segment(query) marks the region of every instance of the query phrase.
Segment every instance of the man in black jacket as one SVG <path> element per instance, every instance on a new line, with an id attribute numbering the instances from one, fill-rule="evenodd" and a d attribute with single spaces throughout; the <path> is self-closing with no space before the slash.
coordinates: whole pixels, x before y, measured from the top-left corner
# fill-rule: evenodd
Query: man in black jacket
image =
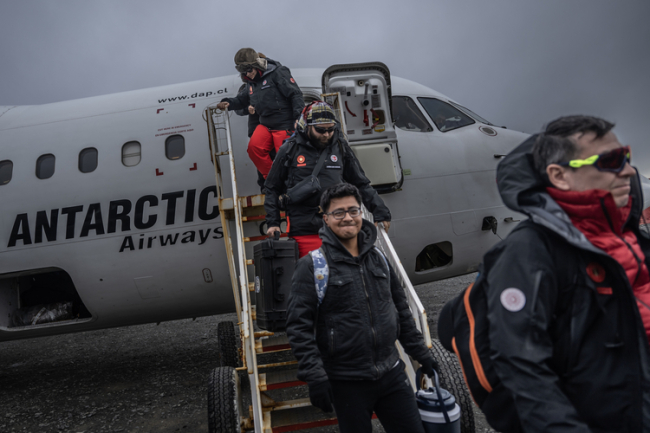
<path id="1" fill-rule="evenodd" d="M 225 98 L 216 106 L 222 110 L 226 109 L 235 110 L 247 109 L 252 106 L 259 117 L 259 124 L 255 130 L 249 142 L 248 151 L 249 156 L 259 171 L 266 178 L 273 162 L 269 155 L 272 149 L 278 150 L 282 144 L 291 134 L 295 128 L 295 124 L 304 106 L 302 93 L 288 68 L 276 61 L 261 55 L 251 48 L 242 48 L 235 55 L 236 68 L 247 81 L 248 92 L 241 92 L 233 98 Z"/>
<path id="2" fill-rule="evenodd" d="M 266 192 L 265 207 L 267 214 L 267 232 L 270 236 L 276 231 L 280 231 L 280 211 L 284 209 L 287 213 L 288 227 L 287 231 L 298 243 L 301 257 L 320 246 L 320 239 L 317 234 L 323 222 L 319 209 L 320 190 L 307 197 L 298 199 L 292 193 L 294 187 L 309 178 L 322 158 L 321 169 L 316 174 L 322 191 L 332 185 L 345 182 L 355 185 L 361 192 L 363 202 L 373 215 L 375 222 L 382 222 L 388 231 L 391 218 L 390 212 L 370 183 L 356 157 L 343 137 L 331 105 L 320 101 L 311 104 L 303 110 L 296 132 L 280 149 L 265 184 Z"/>
<path id="3" fill-rule="evenodd" d="M 328 188 L 322 195 L 321 206 L 325 213 L 323 217 L 325 223 L 319 233 L 323 241 L 321 250 L 327 263 L 328 281 L 319 298 L 315 286 L 314 258 L 308 255 L 299 260 L 293 277 L 288 306 L 287 333 L 293 352 L 298 360 L 298 379 L 308 382 L 310 399 L 313 405 L 329 413 L 335 407 L 341 432 L 372 432 L 371 419 L 374 410 L 388 433 L 424 432 L 412 389 L 406 375 L 395 344 L 398 339 L 406 352 L 420 363 L 425 374 L 432 375 L 437 366 L 413 320 L 404 291 L 396 275 L 384 256 L 374 246 L 377 234 L 375 226 L 361 217 L 361 193 L 351 184 L 339 184 Z M 318 265 L 316 271 L 323 273 L 323 267 Z"/>
<path id="4" fill-rule="evenodd" d="M 630 165 L 630 148 L 622 146 L 611 131 L 613 124 L 594 117 L 570 116 L 551 122 L 544 133 L 531 137 L 508 155 L 499 165 L 497 172 L 498 186 L 505 205 L 530 217 L 485 255 L 481 271 L 486 283 L 490 349 L 495 371 L 507 390 L 512 394 L 517 418 L 511 431 L 542 432 L 650 432 L 650 347 L 642 319 L 643 300 L 649 301 L 650 278 L 648 274 L 650 238 L 638 229 L 643 201 L 638 174 Z"/>

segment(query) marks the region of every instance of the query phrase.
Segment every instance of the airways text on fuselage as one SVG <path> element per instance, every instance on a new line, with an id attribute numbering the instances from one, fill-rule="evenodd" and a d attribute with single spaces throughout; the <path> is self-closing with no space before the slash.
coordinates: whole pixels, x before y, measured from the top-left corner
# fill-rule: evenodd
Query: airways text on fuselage
<path id="1" fill-rule="evenodd" d="M 113 200 L 107 204 L 97 203 L 70 206 L 57 209 L 45 210 L 37 211 L 34 223 L 30 222 L 29 213 L 21 213 L 16 215 L 7 246 L 9 248 L 24 245 L 40 244 L 44 242 L 55 242 L 62 238 L 58 234 L 60 222 L 65 229 L 65 239 L 85 238 L 91 235 L 104 235 L 118 232 L 128 232 L 134 229 L 143 230 L 151 228 L 158 222 L 158 218 L 164 218 L 166 226 L 177 224 L 176 209 L 185 206 L 182 218 L 185 224 L 193 222 L 196 214 L 201 221 L 215 220 L 219 215 L 218 205 L 210 203 L 217 198 L 215 185 L 206 187 L 199 192 L 195 189 L 164 193 L 160 195 L 144 195 L 133 202 L 128 199 Z M 102 206 L 108 206 L 108 216 L 106 222 L 102 214 Z"/>

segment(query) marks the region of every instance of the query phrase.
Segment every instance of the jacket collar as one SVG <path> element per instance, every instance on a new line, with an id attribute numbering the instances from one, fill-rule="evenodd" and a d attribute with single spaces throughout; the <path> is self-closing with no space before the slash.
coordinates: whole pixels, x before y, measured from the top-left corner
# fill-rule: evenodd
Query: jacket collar
<path id="1" fill-rule="evenodd" d="M 629 217 L 633 203 L 633 198 L 630 198 L 627 205 L 621 208 L 617 207 L 612 196 L 608 191 L 596 189 L 585 191 L 563 191 L 550 187 L 546 190 L 553 199 L 567 214 L 576 227 L 586 234 L 591 233 L 596 235 L 611 231 L 618 235 L 622 235 L 624 226 Z"/>
<path id="2" fill-rule="evenodd" d="M 323 227 L 320 229 L 319 234 L 324 244 L 328 246 L 327 250 L 333 261 L 344 261 L 356 264 L 356 260 L 342 244 L 338 238 L 324 222 Z M 377 230 L 373 223 L 364 219 L 362 223 L 362 227 L 358 235 L 359 259 L 361 260 L 368 252 L 374 248 L 374 244 L 377 238 Z"/>
<path id="3" fill-rule="evenodd" d="M 551 230 L 561 236 L 569 243 L 581 248 L 602 254 L 602 251 L 592 245 L 580 230 L 575 227 L 566 212 L 548 193 L 544 180 L 538 175 L 533 163 L 532 150 L 538 135 L 532 135 L 504 158 L 497 167 L 497 183 L 500 194 L 506 206 L 514 211 L 526 214 L 534 222 Z M 630 195 L 632 203 L 629 216 L 626 225 L 638 235 L 638 222 L 641 216 L 643 203 L 638 172 L 631 180 L 631 190 Z"/>

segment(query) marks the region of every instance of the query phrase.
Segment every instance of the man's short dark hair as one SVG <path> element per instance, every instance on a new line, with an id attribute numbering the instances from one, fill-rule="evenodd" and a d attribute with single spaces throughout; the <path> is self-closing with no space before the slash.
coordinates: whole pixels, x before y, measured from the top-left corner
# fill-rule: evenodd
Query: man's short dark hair
<path id="1" fill-rule="evenodd" d="M 329 187 L 323 192 L 321 197 L 320 204 L 321 210 L 325 213 L 329 212 L 329 207 L 332 199 L 335 199 L 353 196 L 361 206 L 362 201 L 360 193 L 356 186 L 346 183 L 338 183 L 340 184 L 333 185 Z"/>
<path id="2" fill-rule="evenodd" d="M 596 134 L 596 138 L 601 138 L 614 128 L 614 124 L 603 119 L 591 116 L 577 115 L 561 117 L 549 123 L 544 132 L 540 133 L 533 148 L 533 158 L 535 168 L 542 178 L 550 185 L 546 171 L 548 165 L 562 162 L 566 162 L 574 158 L 579 152 L 575 141 L 569 137 L 577 133 L 583 133 L 592 132 Z"/>

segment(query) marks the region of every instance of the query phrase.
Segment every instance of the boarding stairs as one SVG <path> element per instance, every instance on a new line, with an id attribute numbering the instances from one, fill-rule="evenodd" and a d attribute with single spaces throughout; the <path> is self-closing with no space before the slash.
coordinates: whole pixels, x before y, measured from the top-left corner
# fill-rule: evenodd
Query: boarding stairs
<path id="1" fill-rule="evenodd" d="M 260 330 L 256 325 L 256 311 L 251 299 L 254 292 L 253 260 L 248 258 L 246 245 L 265 239 L 267 236 L 249 236 L 254 227 L 245 228 L 245 224 L 258 226 L 265 216 L 263 195 L 243 196 L 239 195 L 228 112 L 209 106 L 204 113 L 207 121 L 211 156 L 214 167 L 218 200 L 227 258 L 237 315 L 238 337 L 231 322 L 219 323 L 218 335 L 222 365 L 211 372 L 208 405 L 210 433 L 235 433 L 253 430 L 257 433 L 277 433 L 302 430 L 336 424 L 335 414 L 327 414 L 312 406 L 307 395 L 305 384 L 297 379 L 297 362 L 291 353 L 286 334 Z M 393 267 L 405 290 L 414 319 L 428 347 L 432 347 L 426 313 L 384 229 L 380 226 L 377 244 Z M 402 359 L 405 361 L 407 374 L 414 389 L 418 364 L 407 356 L 397 342 Z M 340 94 L 321 95 L 337 107 Z M 224 185 L 223 178 L 224 173 L 230 180 L 228 185 Z M 229 188 L 232 192 L 228 198 L 223 194 Z M 241 342 L 239 350 L 236 345 L 236 340 Z M 228 159 L 222 166 L 222 158 Z M 366 218 L 372 217 L 366 212 Z"/>

